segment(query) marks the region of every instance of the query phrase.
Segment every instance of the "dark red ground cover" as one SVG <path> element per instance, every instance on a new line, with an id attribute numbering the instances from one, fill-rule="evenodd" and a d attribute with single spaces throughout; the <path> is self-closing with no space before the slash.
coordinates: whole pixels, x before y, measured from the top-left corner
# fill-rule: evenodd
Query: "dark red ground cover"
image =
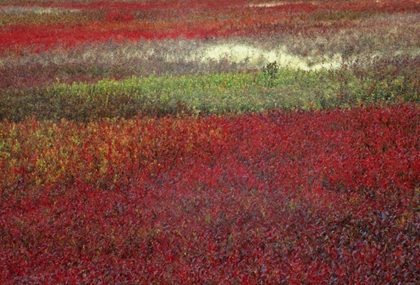
<path id="1" fill-rule="evenodd" d="M 17 124 L 1 123 L 2 157 L 0 161 L 0 284 L 322 284 L 417 284 L 420 280 L 420 111 L 416 105 L 404 104 L 399 106 L 308 112 L 287 112 L 275 111 L 231 117 L 206 117 L 195 119 L 179 119 L 173 118 L 106 121 L 78 124 L 64 120 L 57 123 L 43 123 L 32 120 Z"/>

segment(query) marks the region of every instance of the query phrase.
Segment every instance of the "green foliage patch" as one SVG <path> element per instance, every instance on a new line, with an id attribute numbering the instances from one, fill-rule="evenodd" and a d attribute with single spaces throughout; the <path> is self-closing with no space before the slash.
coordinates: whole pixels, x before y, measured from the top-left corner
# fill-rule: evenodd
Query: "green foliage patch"
<path id="1" fill-rule="evenodd" d="M 260 71 L 247 72 L 173 76 L 172 75 L 141 77 L 133 77 L 118 81 L 111 79 L 104 79 L 94 84 L 82 83 L 65 84 L 58 82 L 47 88 L 34 88 L 26 90 L 7 90 L 0 98 L 0 120 L 20 121 L 32 116 L 42 120 L 55 120 L 66 119 L 85 122 L 105 118 L 127 118 L 139 115 L 146 116 L 193 116 L 215 114 L 239 114 L 247 112 L 259 112 L 270 109 L 305 110 L 316 110 L 337 107 L 347 108 L 363 105 L 420 101 L 418 80 L 420 71 L 407 68 L 402 68 L 389 62 L 383 61 L 367 66 L 344 67 L 338 70 L 305 71 L 279 67 L 276 63 L 269 64 Z"/>

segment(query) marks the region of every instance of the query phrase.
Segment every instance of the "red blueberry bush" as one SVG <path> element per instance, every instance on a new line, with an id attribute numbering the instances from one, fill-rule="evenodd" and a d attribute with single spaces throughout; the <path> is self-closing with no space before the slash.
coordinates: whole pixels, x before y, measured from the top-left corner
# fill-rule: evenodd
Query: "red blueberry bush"
<path id="1" fill-rule="evenodd" d="M 134 19 L 133 15 L 129 12 L 125 11 L 126 12 L 110 11 L 109 13 L 108 11 L 105 17 L 107 21 L 112 22 L 129 22 L 133 20 Z"/>
<path id="2" fill-rule="evenodd" d="M 212 117 L 193 119 L 153 119 L 107 120 L 82 124 L 63 120 L 56 123 L 41 123 L 34 120 L 1 124 L 0 197 L 0 283 L 5 284 L 299 284 L 371 284 L 418 283 L 420 274 L 420 124 L 420 109 L 414 105 L 401 105 L 387 108 L 376 107 L 348 110 L 339 109 L 315 112 L 285 112 L 275 111 L 231 117 Z"/>

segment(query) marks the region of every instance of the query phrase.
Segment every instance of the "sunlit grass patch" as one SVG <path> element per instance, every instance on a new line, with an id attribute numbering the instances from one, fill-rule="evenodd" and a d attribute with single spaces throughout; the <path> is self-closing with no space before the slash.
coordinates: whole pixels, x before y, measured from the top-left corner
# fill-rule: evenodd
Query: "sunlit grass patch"
<path id="1" fill-rule="evenodd" d="M 81 10 L 77 9 L 69 9 L 59 8 L 49 7 L 27 6 L 15 6 L 9 5 L 7 6 L 0 6 L 0 15 L 4 15 L 7 14 L 11 15 L 32 14 L 40 15 L 45 14 L 56 14 L 72 12 L 78 12 Z"/>

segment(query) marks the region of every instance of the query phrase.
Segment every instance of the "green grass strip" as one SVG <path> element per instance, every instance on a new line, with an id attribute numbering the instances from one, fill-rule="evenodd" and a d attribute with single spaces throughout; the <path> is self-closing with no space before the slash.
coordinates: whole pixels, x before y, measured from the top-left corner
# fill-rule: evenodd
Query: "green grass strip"
<path id="1" fill-rule="evenodd" d="M 333 108 L 338 106 L 348 108 L 362 104 L 390 103 L 402 101 L 418 102 L 418 81 L 390 70 L 388 75 L 383 73 L 377 76 L 371 72 L 359 73 L 347 68 L 334 71 L 323 70 L 310 72 L 285 68 L 268 71 L 196 75 L 133 77 L 120 81 L 105 79 L 93 84 L 80 83 L 66 84 L 58 82 L 47 89 L 32 89 L 28 91 L 16 90 L 8 90 L 0 99 L 0 116 L 1 120 L 20 121 L 32 116 L 44 120 L 59 120 L 63 118 L 78 121 L 90 121 L 102 118 L 129 118 L 139 114 L 145 116 L 164 116 L 168 115 L 185 116 L 193 116 L 213 114 L 240 114 L 246 112 L 259 112 L 269 109 L 305 110 Z"/>

